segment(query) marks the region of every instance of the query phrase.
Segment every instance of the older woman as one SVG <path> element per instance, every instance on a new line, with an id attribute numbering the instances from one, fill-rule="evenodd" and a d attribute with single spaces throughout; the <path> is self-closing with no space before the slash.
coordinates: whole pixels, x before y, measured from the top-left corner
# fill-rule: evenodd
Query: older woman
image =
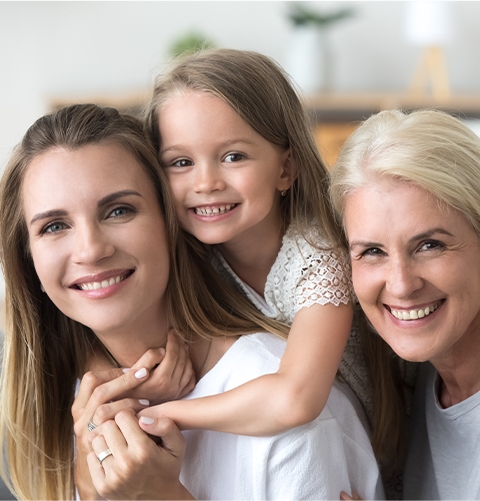
<path id="1" fill-rule="evenodd" d="M 480 349 L 480 139 L 457 119 L 441 112 L 423 111 L 406 114 L 396 111 L 385 111 L 367 120 L 348 141 L 334 170 L 331 189 L 333 203 L 344 225 L 351 257 L 354 287 L 363 310 L 378 333 L 401 358 L 417 362 L 426 362 L 421 368 L 413 411 L 411 442 L 405 472 L 405 499 L 480 499 L 480 373 L 478 366 Z"/>
<path id="2" fill-rule="evenodd" d="M 74 483 L 84 479 L 85 469 L 74 480 L 73 421 L 70 413 L 76 381 L 88 369 L 96 369 L 83 377 L 72 409 L 80 463 L 84 459 L 86 436 L 90 435 L 93 451 L 88 454 L 89 470 L 98 493 L 111 499 L 202 498 L 268 499 L 286 496 L 293 499 L 334 498 L 343 489 L 356 489 L 366 498 L 382 496 L 379 473 L 355 397 L 339 383 L 333 388 L 325 410 L 314 422 L 274 437 L 247 437 L 202 431 L 189 435 L 183 466 L 183 437 L 167 419 L 140 423 L 134 413 L 150 403 L 138 397 L 150 373 L 161 370 L 175 382 L 180 396 L 191 386 L 188 365 L 181 351 L 172 361 L 170 327 L 176 327 L 187 339 L 199 396 L 225 391 L 260 375 L 277 370 L 286 343 L 281 338 L 261 331 L 280 332 L 279 324 L 263 318 L 251 304 L 205 265 L 200 271 L 177 231 L 171 199 L 154 151 L 143 136 L 140 123 L 113 110 L 89 105 L 78 105 L 41 118 L 29 130 L 4 174 L 0 204 L 2 249 L 6 277 L 9 324 L 6 333 L 0 432 L 5 437 L 8 466 L 17 496 L 28 499 L 68 499 L 74 495 Z M 159 446 L 146 434 L 151 430 L 163 435 Z M 136 398 L 123 398 L 126 392 L 137 386 Z M 135 367 L 124 373 L 117 367 Z"/>

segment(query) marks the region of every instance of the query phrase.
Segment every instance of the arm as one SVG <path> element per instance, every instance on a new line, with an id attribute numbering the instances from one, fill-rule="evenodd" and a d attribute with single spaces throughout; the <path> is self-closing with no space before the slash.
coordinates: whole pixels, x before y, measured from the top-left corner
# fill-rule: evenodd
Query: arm
<path id="1" fill-rule="evenodd" d="M 141 411 L 140 416 L 158 417 L 165 416 L 173 420 L 180 429 L 204 429 L 253 436 L 269 436 L 306 423 L 316 418 L 322 411 L 328 398 L 349 333 L 353 314 L 351 304 L 336 306 L 329 304 L 323 306 L 318 304 L 300 310 L 295 317 L 284 354 L 277 373 L 262 376 L 236 388 L 221 394 L 197 399 L 170 402 Z"/>

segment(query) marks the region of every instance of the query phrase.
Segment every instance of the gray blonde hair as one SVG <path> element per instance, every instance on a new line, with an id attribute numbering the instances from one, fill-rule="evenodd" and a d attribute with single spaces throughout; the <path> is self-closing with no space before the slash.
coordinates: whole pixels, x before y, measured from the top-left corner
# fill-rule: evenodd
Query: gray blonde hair
<path id="1" fill-rule="evenodd" d="M 281 202 L 281 208 L 285 224 L 294 221 L 305 237 L 316 223 L 319 232 L 334 246 L 339 243 L 341 235 L 328 202 L 329 174 L 319 155 L 311 130 L 310 122 L 289 77 L 281 67 L 268 57 L 255 52 L 227 49 L 214 49 L 200 52 L 175 61 L 170 69 L 157 78 L 151 102 L 147 111 L 146 128 L 158 152 L 160 148 L 161 135 L 158 124 L 158 116 L 164 103 L 173 96 L 189 91 L 207 92 L 225 101 L 251 127 L 266 140 L 284 150 L 290 149 L 297 171 L 297 176 L 291 188 Z M 318 246 L 319 242 L 311 242 Z"/>
<path id="2" fill-rule="evenodd" d="M 22 184 L 25 173 L 34 158 L 54 147 L 74 150 L 90 144 L 117 144 L 134 156 L 144 170 L 155 188 L 159 204 L 164 216 L 170 260 L 170 277 L 166 292 L 169 321 L 189 341 L 201 337 L 231 336 L 267 330 L 284 335 L 287 327 L 269 324 L 241 293 L 224 283 L 211 267 L 199 266 L 177 226 L 175 211 L 168 184 L 158 162 L 157 154 L 145 135 L 142 123 L 135 118 L 120 114 L 117 110 L 88 104 L 72 106 L 41 118 L 32 125 L 15 151 L 2 178 L 0 189 L 0 232 L 1 258 L 6 284 L 7 325 L 5 330 L 0 407 L 0 465 L 2 475 L 19 499 L 74 499 L 74 451 L 72 407 L 76 379 L 82 376 L 94 349 L 104 349 L 92 331 L 64 315 L 42 291 L 29 250 L 28 233 L 23 213 Z"/>
<path id="3" fill-rule="evenodd" d="M 345 201 L 348 194 L 372 181 L 384 178 L 413 183 L 422 188 L 444 204 L 464 214 L 480 237 L 480 138 L 458 119 L 444 112 L 432 110 L 424 110 L 407 113 L 396 110 L 381 112 L 365 121 L 347 141 L 332 173 L 331 194 L 332 203 L 340 219 L 343 219 Z"/>

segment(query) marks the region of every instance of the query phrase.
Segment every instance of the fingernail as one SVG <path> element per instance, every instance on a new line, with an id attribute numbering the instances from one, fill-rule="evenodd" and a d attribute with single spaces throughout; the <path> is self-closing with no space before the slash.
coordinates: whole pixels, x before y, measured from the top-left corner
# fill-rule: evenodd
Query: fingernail
<path id="1" fill-rule="evenodd" d="M 126 373 L 130 371 L 132 369 L 128 368 L 124 368 L 122 369 L 123 373 Z"/>
<path id="2" fill-rule="evenodd" d="M 149 425 L 150 425 L 154 424 L 155 420 L 154 418 L 149 417 L 145 416 L 141 416 L 139 420 L 142 424 Z"/>
<path id="3" fill-rule="evenodd" d="M 139 402 L 141 405 L 148 406 L 150 405 L 150 403 L 148 399 L 139 399 Z"/>
<path id="4" fill-rule="evenodd" d="M 142 368 L 135 372 L 135 378 L 139 379 L 143 378 L 147 376 L 147 372 L 146 368 Z"/>

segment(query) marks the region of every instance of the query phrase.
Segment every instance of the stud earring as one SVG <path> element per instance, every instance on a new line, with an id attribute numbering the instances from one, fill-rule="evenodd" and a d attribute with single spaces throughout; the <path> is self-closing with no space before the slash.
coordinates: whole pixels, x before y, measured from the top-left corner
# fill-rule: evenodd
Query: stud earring
<path id="1" fill-rule="evenodd" d="M 40 287 L 42 292 L 45 293 L 45 291 L 44 287 L 42 283 L 40 283 Z"/>
<path id="2" fill-rule="evenodd" d="M 286 189 L 282 191 L 281 194 L 282 197 L 285 197 L 288 191 L 288 189 Z"/>

